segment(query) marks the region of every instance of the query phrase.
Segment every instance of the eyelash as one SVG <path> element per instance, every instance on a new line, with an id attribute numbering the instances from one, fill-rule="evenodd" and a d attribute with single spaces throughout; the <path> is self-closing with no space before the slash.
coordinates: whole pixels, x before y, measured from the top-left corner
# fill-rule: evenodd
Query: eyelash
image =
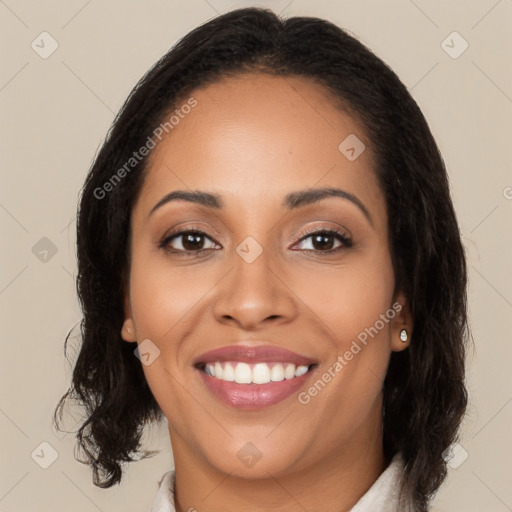
<path id="1" fill-rule="evenodd" d="M 339 247 L 325 251 L 314 249 L 306 249 L 305 251 L 323 255 L 336 253 L 347 248 L 351 248 L 353 244 L 351 238 L 345 234 L 333 228 L 318 228 L 310 230 L 306 230 L 300 234 L 298 239 L 293 243 L 295 245 L 309 238 L 313 235 L 323 234 L 326 235 L 331 235 L 338 239 L 343 244 Z M 178 231 L 165 236 L 158 244 L 158 248 L 168 251 L 181 257 L 193 256 L 204 251 L 213 250 L 211 249 L 199 249 L 194 251 L 190 251 L 178 249 L 170 249 L 168 246 L 172 240 L 181 236 L 188 234 L 200 235 L 214 241 L 208 234 L 200 230 L 191 228 Z"/>

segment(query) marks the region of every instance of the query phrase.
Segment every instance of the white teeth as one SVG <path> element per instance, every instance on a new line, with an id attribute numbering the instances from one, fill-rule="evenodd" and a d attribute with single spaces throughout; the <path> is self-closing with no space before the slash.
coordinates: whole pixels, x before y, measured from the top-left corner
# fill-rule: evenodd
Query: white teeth
<path id="1" fill-rule="evenodd" d="M 251 369 L 249 365 L 245 363 L 238 363 L 235 368 L 235 382 L 239 383 L 252 383 L 252 374 Z"/>
<path id="2" fill-rule="evenodd" d="M 287 364 L 284 370 L 284 375 L 285 379 L 292 379 L 294 376 L 295 378 L 295 370 L 296 368 L 294 364 Z"/>
<path id="3" fill-rule="evenodd" d="M 230 363 L 226 363 L 223 370 L 223 374 L 222 379 L 230 382 L 235 381 L 235 371 L 233 367 Z"/>
<path id="4" fill-rule="evenodd" d="M 252 371 L 252 382 L 258 384 L 263 384 L 267 383 L 271 381 L 271 373 L 269 368 L 267 364 L 261 363 L 255 365 Z"/>
<path id="5" fill-rule="evenodd" d="M 271 380 L 275 382 L 284 380 L 284 372 L 283 365 L 281 364 L 275 364 L 277 365 L 273 366 L 270 372 L 270 376 Z"/>
<path id="6" fill-rule="evenodd" d="M 279 382 L 285 379 L 289 380 L 306 374 L 309 369 L 309 365 L 297 366 L 292 363 L 263 363 L 249 364 L 241 362 L 228 362 L 224 363 L 218 362 L 205 364 L 204 372 L 209 375 L 218 379 L 230 382 L 234 381 L 240 384 L 265 384 L 271 382 Z"/>
<path id="7" fill-rule="evenodd" d="M 299 377 L 305 374 L 308 370 L 308 366 L 299 366 L 295 371 L 295 376 L 298 377 Z"/>

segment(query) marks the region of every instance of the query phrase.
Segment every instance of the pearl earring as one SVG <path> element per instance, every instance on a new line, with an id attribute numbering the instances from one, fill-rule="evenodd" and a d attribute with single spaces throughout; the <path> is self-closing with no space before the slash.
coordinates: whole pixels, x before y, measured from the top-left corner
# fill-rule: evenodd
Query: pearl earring
<path id="1" fill-rule="evenodd" d="M 408 334 L 406 329 L 402 329 L 400 332 L 400 338 L 403 343 L 406 343 L 408 339 Z"/>

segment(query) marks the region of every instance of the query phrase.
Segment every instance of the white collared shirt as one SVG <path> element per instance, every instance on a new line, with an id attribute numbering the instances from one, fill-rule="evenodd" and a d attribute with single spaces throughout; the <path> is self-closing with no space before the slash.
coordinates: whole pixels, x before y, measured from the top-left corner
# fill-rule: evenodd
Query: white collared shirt
<path id="1" fill-rule="evenodd" d="M 363 495 L 350 512 L 396 512 L 399 510 L 398 505 L 398 489 L 403 468 L 403 463 L 399 453 L 397 454 L 386 469 L 379 477 L 368 491 Z M 174 469 L 164 474 L 159 484 L 159 488 L 150 512 L 175 512 L 174 499 Z"/>

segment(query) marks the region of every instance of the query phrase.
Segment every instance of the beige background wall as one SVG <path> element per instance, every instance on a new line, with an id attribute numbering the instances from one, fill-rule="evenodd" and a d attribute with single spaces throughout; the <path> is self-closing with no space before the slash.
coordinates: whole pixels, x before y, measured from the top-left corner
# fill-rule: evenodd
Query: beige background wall
<path id="1" fill-rule="evenodd" d="M 70 367 L 63 357 L 63 337 L 81 317 L 74 293 L 75 255 L 74 218 L 78 193 L 90 163 L 115 114 L 138 79 L 177 39 L 205 20 L 238 6 L 264 5 L 284 14 L 322 16 L 353 32 L 396 70 L 424 111 L 441 148 L 449 170 L 455 202 L 469 258 L 470 276 L 469 302 L 476 349 L 470 358 L 469 385 L 471 402 L 459 453 L 452 461 L 453 468 L 435 503 L 436 511 L 503 512 L 512 510 L 511 464 L 512 382 L 510 371 L 512 344 L 509 327 L 512 316 L 511 234 L 512 204 L 511 140 L 512 88 L 511 48 L 512 0 L 396 0 L 385 2 L 376 0 L 235 2 L 228 0 L 62 0 L 58 1 L 0 0 L 0 36 L 2 64 L 0 68 L 1 156 L 0 223 L 2 231 L 0 298 L 2 336 L 0 420 L 0 512 L 113 511 L 132 512 L 150 510 L 159 477 L 172 466 L 166 425 L 155 426 L 147 435 L 148 445 L 162 449 L 160 456 L 130 465 L 121 487 L 105 490 L 93 487 L 89 468 L 73 460 L 74 437 L 53 432 L 49 415 L 69 383 Z M 43 60 L 53 43 L 48 36 L 37 37 L 45 30 L 59 44 L 55 52 Z"/>

